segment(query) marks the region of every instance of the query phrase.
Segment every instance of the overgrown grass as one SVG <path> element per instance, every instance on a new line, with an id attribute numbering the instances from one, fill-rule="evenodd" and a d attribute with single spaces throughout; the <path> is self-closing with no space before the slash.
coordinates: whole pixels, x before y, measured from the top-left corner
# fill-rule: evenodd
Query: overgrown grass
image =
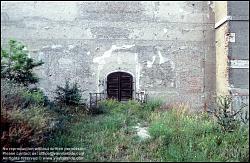
<path id="1" fill-rule="evenodd" d="M 177 110 L 172 110 L 161 114 L 157 113 L 152 115 L 152 122 L 149 129 L 150 133 L 153 137 L 153 141 L 158 142 L 157 149 L 153 151 L 155 157 L 159 158 L 160 161 L 227 161 L 247 161 L 249 156 L 249 149 L 248 144 L 249 138 L 248 134 L 249 132 L 247 128 L 240 128 L 233 132 L 224 132 L 219 129 L 219 126 L 206 115 L 190 115 L 187 113 L 183 114 L 179 114 Z"/>
<path id="2" fill-rule="evenodd" d="M 45 98 L 43 93 L 37 89 L 38 90 L 31 90 L 24 86 L 16 83 L 5 80 L 1 80 L 1 143 L 1 147 L 34 147 L 39 146 L 47 140 L 49 131 L 53 128 L 52 123 L 55 118 L 56 118 L 51 110 L 48 110 L 44 105 Z"/>
<path id="3" fill-rule="evenodd" d="M 152 101 L 145 105 L 142 105 L 134 101 L 130 101 L 127 103 L 122 103 L 112 100 L 104 101 L 100 104 L 104 114 L 92 115 L 79 115 L 74 123 L 69 128 L 66 132 L 58 131 L 54 138 L 47 143 L 45 147 L 80 147 L 85 149 L 84 161 L 248 161 L 249 159 L 249 129 L 245 127 L 239 128 L 233 132 L 223 132 L 215 121 L 206 114 L 189 114 L 183 105 L 168 109 L 161 108 L 163 102 L 159 102 Z M 143 140 L 138 136 L 134 127 L 139 123 L 143 124 L 148 128 L 151 138 Z"/>

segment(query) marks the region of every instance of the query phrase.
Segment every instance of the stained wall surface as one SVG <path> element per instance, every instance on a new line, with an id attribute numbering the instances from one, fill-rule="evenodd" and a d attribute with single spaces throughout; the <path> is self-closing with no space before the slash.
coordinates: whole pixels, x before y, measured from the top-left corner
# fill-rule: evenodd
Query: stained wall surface
<path id="1" fill-rule="evenodd" d="M 159 1 L 127 1 L 117 2 L 102 1 L 56 2 L 29 1 L 23 2 L 9 2 L 1 1 L 1 45 L 6 47 L 8 39 L 15 39 L 24 43 L 29 51 L 31 56 L 37 60 L 43 60 L 45 64 L 35 70 L 40 78 L 39 85 L 52 100 L 57 85 L 64 85 L 66 79 L 80 84 L 85 99 L 89 100 L 89 92 L 106 92 L 106 78 L 109 73 L 117 71 L 123 71 L 128 72 L 133 76 L 135 92 L 146 91 L 150 98 L 161 97 L 168 102 L 189 102 L 194 108 L 201 109 L 209 96 L 215 92 L 216 76 L 216 69 L 214 17 L 214 4 L 210 1 L 175 1 L 169 2 Z"/>

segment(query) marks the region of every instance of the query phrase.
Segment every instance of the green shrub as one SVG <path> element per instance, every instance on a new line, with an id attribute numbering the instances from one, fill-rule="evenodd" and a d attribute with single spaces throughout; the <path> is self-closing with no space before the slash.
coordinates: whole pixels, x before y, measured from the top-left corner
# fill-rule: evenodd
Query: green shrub
<path id="1" fill-rule="evenodd" d="M 44 105 L 45 101 L 45 97 L 44 93 L 40 90 L 39 89 L 35 89 L 33 90 L 27 90 L 23 92 L 21 93 L 23 94 L 21 94 L 24 99 L 24 101 L 28 102 L 32 104 L 40 105 Z"/>
<path id="2" fill-rule="evenodd" d="M 69 81 L 66 81 L 64 87 L 58 86 L 57 87 L 56 92 L 56 96 L 55 98 L 58 103 L 61 104 L 69 106 L 71 105 L 76 106 L 80 104 L 81 104 L 81 91 L 78 86 L 77 83 L 74 83 L 72 87 L 70 86 Z"/>
<path id="3" fill-rule="evenodd" d="M 6 50 L 1 48 L 1 78 L 4 78 L 15 81 L 15 82 L 23 84 L 27 86 L 28 84 L 33 83 L 37 83 L 38 79 L 32 71 L 34 68 L 39 66 L 43 64 L 43 62 L 42 61 L 36 62 L 31 58 L 28 57 L 28 51 L 25 50 L 25 46 L 19 42 L 18 42 L 14 40 L 10 40 L 9 43 L 9 51 Z"/>
<path id="4" fill-rule="evenodd" d="M 27 107 L 32 107 L 35 105 L 39 105 L 43 106 L 45 103 L 45 97 L 46 97 L 42 91 L 38 89 L 35 89 L 31 90 L 24 86 L 20 84 L 14 82 L 1 79 L 1 101 L 2 105 L 4 105 L 6 109 L 10 109 L 15 107 L 19 107 L 22 109 L 29 108 Z"/>
<path id="5" fill-rule="evenodd" d="M 220 125 L 223 131 L 232 131 L 236 129 L 240 124 L 239 120 L 236 117 L 237 115 L 241 113 L 242 110 L 241 109 L 236 112 L 234 112 L 231 108 L 232 101 L 232 97 L 230 96 L 221 96 L 217 97 L 217 107 L 214 109 L 213 114 L 217 119 L 218 124 Z"/>

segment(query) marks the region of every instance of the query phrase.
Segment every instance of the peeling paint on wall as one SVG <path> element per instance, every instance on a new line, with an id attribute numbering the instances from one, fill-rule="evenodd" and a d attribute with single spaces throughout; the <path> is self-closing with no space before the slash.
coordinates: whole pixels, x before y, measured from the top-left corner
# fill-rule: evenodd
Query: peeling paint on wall
<path id="1" fill-rule="evenodd" d="M 62 48 L 62 45 L 52 45 L 51 48 L 53 49 Z"/>
<path id="2" fill-rule="evenodd" d="M 76 45 L 68 45 L 68 49 L 71 50 L 76 47 L 74 46 Z"/>
<path id="3" fill-rule="evenodd" d="M 152 56 L 152 61 L 147 61 L 147 66 L 148 68 L 152 68 L 152 66 L 156 58 L 156 56 Z"/>
<path id="4" fill-rule="evenodd" d="M 165 28 L 163 30 L 164 33 L 167 33 L 168 30 Z"/>
<path id="5" fill-rule="evenodd" d="M 166 61 L 166 60 L 162 55 L 160 51 L 161 50 L 158 50 L 159 60 L 160 58 L 159 63 L 160 64 L 167 62 Z"/>
<path id="6" fill-rule="evenodd" d="M 98 63 L 99 65 L 104 64 L 105 64 L 105 58 L 111 57 L 112 52 L 116 50 L 128 49 L 136 45 L 125 45 L 118 47 L 120 46 L 112 45 L 110 49 L 106 51 L 105 51 L 103 55 L 99 57 L 95 57 L 93 60 L 94 63 Z"/>
<path id="7" fill-rule="evenodd" d="M 129 49 L 135 46 L 136 45 L 124 45 L 122 46 L 112 45 L 110 49 L 104 52 L 102 56 L 93 58 L 93 62 L 98 64 L 97 77 L 97 89 L 98 93 L 100 91 L 99 87 L 100 75 L 101 70 L 102 70 L 106 63 L 106 60 L 104 59 L 110 58 L 112 56 L 112 52 L 118 50 L 122 50 Z M 121 62 L 121 60 L 119 61 L 118 57 L 117 59 L 117 63 Z"/>

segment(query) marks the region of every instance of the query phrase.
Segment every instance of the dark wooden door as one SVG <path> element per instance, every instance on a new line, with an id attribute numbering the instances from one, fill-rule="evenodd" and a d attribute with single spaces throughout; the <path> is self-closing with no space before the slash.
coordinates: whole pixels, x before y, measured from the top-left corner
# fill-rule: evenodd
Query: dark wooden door
<path id="1" fill-rule="evenodd" d="M 117 100 L 120 101 L 127 101 L 130 99 L 132 99 L 133 87 L 133 78 L 130 74 L 123 72 L 115 72 L 110 74 L 109 74 L 107 78 L 107 92 L 108 98 L 112 98 Z"/>

